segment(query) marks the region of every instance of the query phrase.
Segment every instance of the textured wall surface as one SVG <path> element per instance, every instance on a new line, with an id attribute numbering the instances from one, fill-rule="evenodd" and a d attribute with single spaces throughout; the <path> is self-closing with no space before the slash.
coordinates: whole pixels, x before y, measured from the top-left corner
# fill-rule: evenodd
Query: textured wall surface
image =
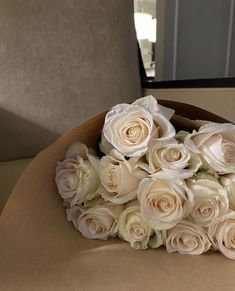
<path id="1" fill-rule="evenodd" d="M 51 1 L 39 0 L 0 0 L 0 160 L 4 160 L 29 156 L 33 155 L 50 143 L 72 126 L 92 115 L 109 107 L 119 102 L 131 100 L 140 96 L 140 86 L 135 35 L 133 19 L 133 10 L 131 1 L 121 0 L 104 0 L 100 1 L 88 0 L 55 0 Z"/>

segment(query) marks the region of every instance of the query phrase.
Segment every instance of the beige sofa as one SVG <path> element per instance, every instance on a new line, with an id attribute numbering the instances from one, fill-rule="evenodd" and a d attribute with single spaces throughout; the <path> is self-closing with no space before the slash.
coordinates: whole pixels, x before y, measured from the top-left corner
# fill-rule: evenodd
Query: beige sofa
<path id="1" fill-rule="evenodd" d="M 83 120 L 119 102 L 130 100 L 141 95 L 140 79 L 138 66 L 137 45 L 134 27 L 131 1 L 121 0 L 114 1 L 72 0 L 68 2 L 63 0 L 49 1 L 22 1 L 12 0 L 6 1 L 0 0 L 0 16 L 1 20 L 0 31 L 1 54 L 0 71 L 0 163 L 0 212 L 19 175 L 28 163 L 29 159 L 55 140 L 71 127 Z"/>

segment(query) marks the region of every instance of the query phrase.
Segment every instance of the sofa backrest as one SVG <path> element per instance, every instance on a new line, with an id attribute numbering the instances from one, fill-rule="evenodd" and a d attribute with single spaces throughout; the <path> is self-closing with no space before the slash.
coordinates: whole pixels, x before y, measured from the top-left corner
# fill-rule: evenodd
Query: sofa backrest
<path id="1" fill-rule="evenodd" d="M 0 0 L 0 134 L 0 160 L 6 160 L 32 156 L 49 144 L 71 127 L 81 121 L 98 112 L 102 111 L 119 102 L 126 102 L 140 96 L 141 90 L 138 66 L 137 45 L 134 27 L 132 1 L 122 0 L 104 0 L 100 1 L 88 0 L 55 0 L 51 1 L 35 0 Z"/>

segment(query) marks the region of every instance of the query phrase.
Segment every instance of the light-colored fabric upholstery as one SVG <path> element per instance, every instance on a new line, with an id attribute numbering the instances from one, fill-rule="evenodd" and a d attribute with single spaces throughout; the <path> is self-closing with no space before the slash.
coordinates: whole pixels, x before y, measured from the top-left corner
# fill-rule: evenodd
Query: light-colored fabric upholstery
<path id="1" fill-rule="evenodd" d="M 182 88 L 178 89 L 143 89 L 143 95 L 152 95 L 158 99 L 175 101 L 182 102 L 197 106 L 204 109 L 209 111 L 226 119 L 234 123 L 235 123 L 235 88 L 197 88 L 199 89 L 191 88 Z"/>
<path id="2" fill-rule="evenodd" d="M 130 100 L 140 96 L 140 86 L 137 51 L 137 45 L 134 27 L 132 1 L 122 0 L 104 0 L 100 1 L 88 0 L 55 0 L 51 1 L 33 0 L 0 0 L 0 58 L 0 160 L 14 159 L 33 155 L 50 143 L 72 126 L 94 114 L 107 108 L 119 102 Z"/>

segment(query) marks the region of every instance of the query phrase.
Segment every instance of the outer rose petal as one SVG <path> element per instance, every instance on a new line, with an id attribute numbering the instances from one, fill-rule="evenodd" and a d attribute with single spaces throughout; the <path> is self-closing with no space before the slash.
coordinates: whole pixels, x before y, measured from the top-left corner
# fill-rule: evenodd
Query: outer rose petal
<path id="1" fill-rule="evenodd" d="M 64 199 L 65 205 L 71 207 L 77 204 L 79 205 L 87 200 L 92 199 L 97 195 L 97 191 L 99 186 L 99 178 L 97 173 L 99 165 L 99 158 L 93 155 L 94 151 L 90 149 L 88 150 L 87 146 L 78 142 L 74 142 L 69 148 L 66 154 L 66 159 L 62 162 L 57 163 L 55 180 L 60 196 Z"/>
<path id="2" fill-rule="evenodd" d="M 199 255 L 209 250 L 211 244 L 206 234 L 202 228 L 195 224 L 183 220 L 173 228 L 167 231 L 166 248 L 169 253 L 177 251 L 178 252 L 182 254 Z"/>
<path id="3" fill-rule="evenodd" d="M 178 223 L 183 218 L 187 217 L 193 206 L 193 194 L 183 181 L 165 180 L 155 180 L 150 178 L 146 178 L 141 181 L 137 192 L 137 196 L 140 203 L 141 214 L 146 221 L 152 229 L 163 230 L 170 229 Z"/>
<path id="4" fill-rule="evenodd" d="M 219 181 L 210 175 L 205 175 L 204 178 L 198 178 L 190 179 L 186 182 L 188 187 L 192 190 L 195 200 L 194 206 L 191 212 L 191 215 L 194 221 L 199 225 L 203 227 L 208 227 L 214 220 L 220 216 L 224 215 L 228 211 L 229 203 L 227 193 L 224 188 L 220 185 Z"/>
<path id="5" fill-rule="evenodd" d="M 235 260 L 235 212 L 231 212 L 223 216 L 214 221 L 214 223 L 209 227 L 208 234 L 211 241 L 215 249 L 219 249 L 225 256 L 233 260 Z"/>
<path id="6" fill-rule="evenodd" d="M 99 205 L 94 207 L 86 209 L 82 209 L 82 210 L 77 207 L 72 208 L 67 211 L 67 216 L 68 220 L 72 222 L 75 228 L 81 232 L 84 237 L 91 239 L 99 239 L 106 240 L 110 237 L 116 237 L 118 229 L 117 224 L 117 219 L 119 215 L 123 208 L 122 204 L 117 206 L 111 205 Z"/>
<path id="7" fill-rule="evenodd" d="M 136 249 L 144 249 L 148 248 L 148 244 L 151 236 L 152 236 L 154 232 L 146 223 L 143 219 L 140 213 L 140 209 L 138 201 L 134 200 L 136 201 L 129 202 L 121 213 L 119 217 L 118 222 L 119 236 L 130 243 L 131 247 L 135 248 Z"/>
<path id="8" fill-rule="evenodd" d="M 229 202 L 229 207 L 234 210 L 235 210 L 235 174 L 228 174 L 220 177 L 220 182 L 224 187 L 226 190 L 228 194 Z"/>
<path id="9" fill-rule="evenodd" d="M 198 132 L 194 130 L 192 134 L 186 135 L 184 142 L 187 148 L 193 152 L 199 154 L 201 158 L 204 165 L 204 168 L 208 168 L 220 174 L 235 173 L 235 125 L 227 123 L 222 124 L 216 123 L 210 123 L 201 127 Z"/>
<path id="10" fill-rule="evenodd" d="M 158 103 L 156 99 L 152 95 L 148 95 L 148 96 L 141 98 L 132 103 L 133 105 L 137 105 L 144 108 L 152 114 L 159 113 L 163 115 L 169 120 L 173 115 L 175 111 L 173 109 L 165 107 L 159 104 Z"/>
<path id="11" fill-rule="evenodd" d="M 99 172 L 101 183 L 99 190 L 102 197 L 106 200 L 111 202 L 115 204 L 122 204 L 127 202 L 136 198 L 137 189 L 140 181 L 136 176 L 131 173 L 131 167 L 125 157 L 117 151 L 113 149 L 109 155 L 102 157 L 100 163 Z"/>
<path id="12" fill-rule="evenodd" d="M 136 105 L 131 105 L 123 106 L 124 104 L 113 106 L 110 112 L 106 115 L 105 122 L 103 129 L 103 134 L 107 142 L 108 142 L 121 153 L 127 156 L 139 156 L 143 154 L 147 151 L 148 147 L 148 143 L 150 139 L 155 135 L 155 127 L 153 122 L 153 118 L 149 112 L 140 107 Z M 140 130 L 139 136 L 142 137 L 139 142 L 137 135 L 136 137 L 136 141 L 130 142 L 129 132 L 133 134 L 136 129 Z M 126 109 L 120 113 L 119 107 Z"/>
<path id="13" fill-rule="evenodd" d="M 176 131 L 168 119 L 172 115 L 174 111 L 162 107 L 158 105 L 156 100 L 153 96 L 148 96 L 135 101 L 133 104 L 119 104 L 115 106 L 107 113 L 103 129 L 100 147 L 103 152 L 107 154 L 111 149 L 113 147 L 126 156 L 136 158 L 142 156 L 147 152 L 149 140 L 154 138 L 159 139 L 166 139 L 174 136 Z"/>

